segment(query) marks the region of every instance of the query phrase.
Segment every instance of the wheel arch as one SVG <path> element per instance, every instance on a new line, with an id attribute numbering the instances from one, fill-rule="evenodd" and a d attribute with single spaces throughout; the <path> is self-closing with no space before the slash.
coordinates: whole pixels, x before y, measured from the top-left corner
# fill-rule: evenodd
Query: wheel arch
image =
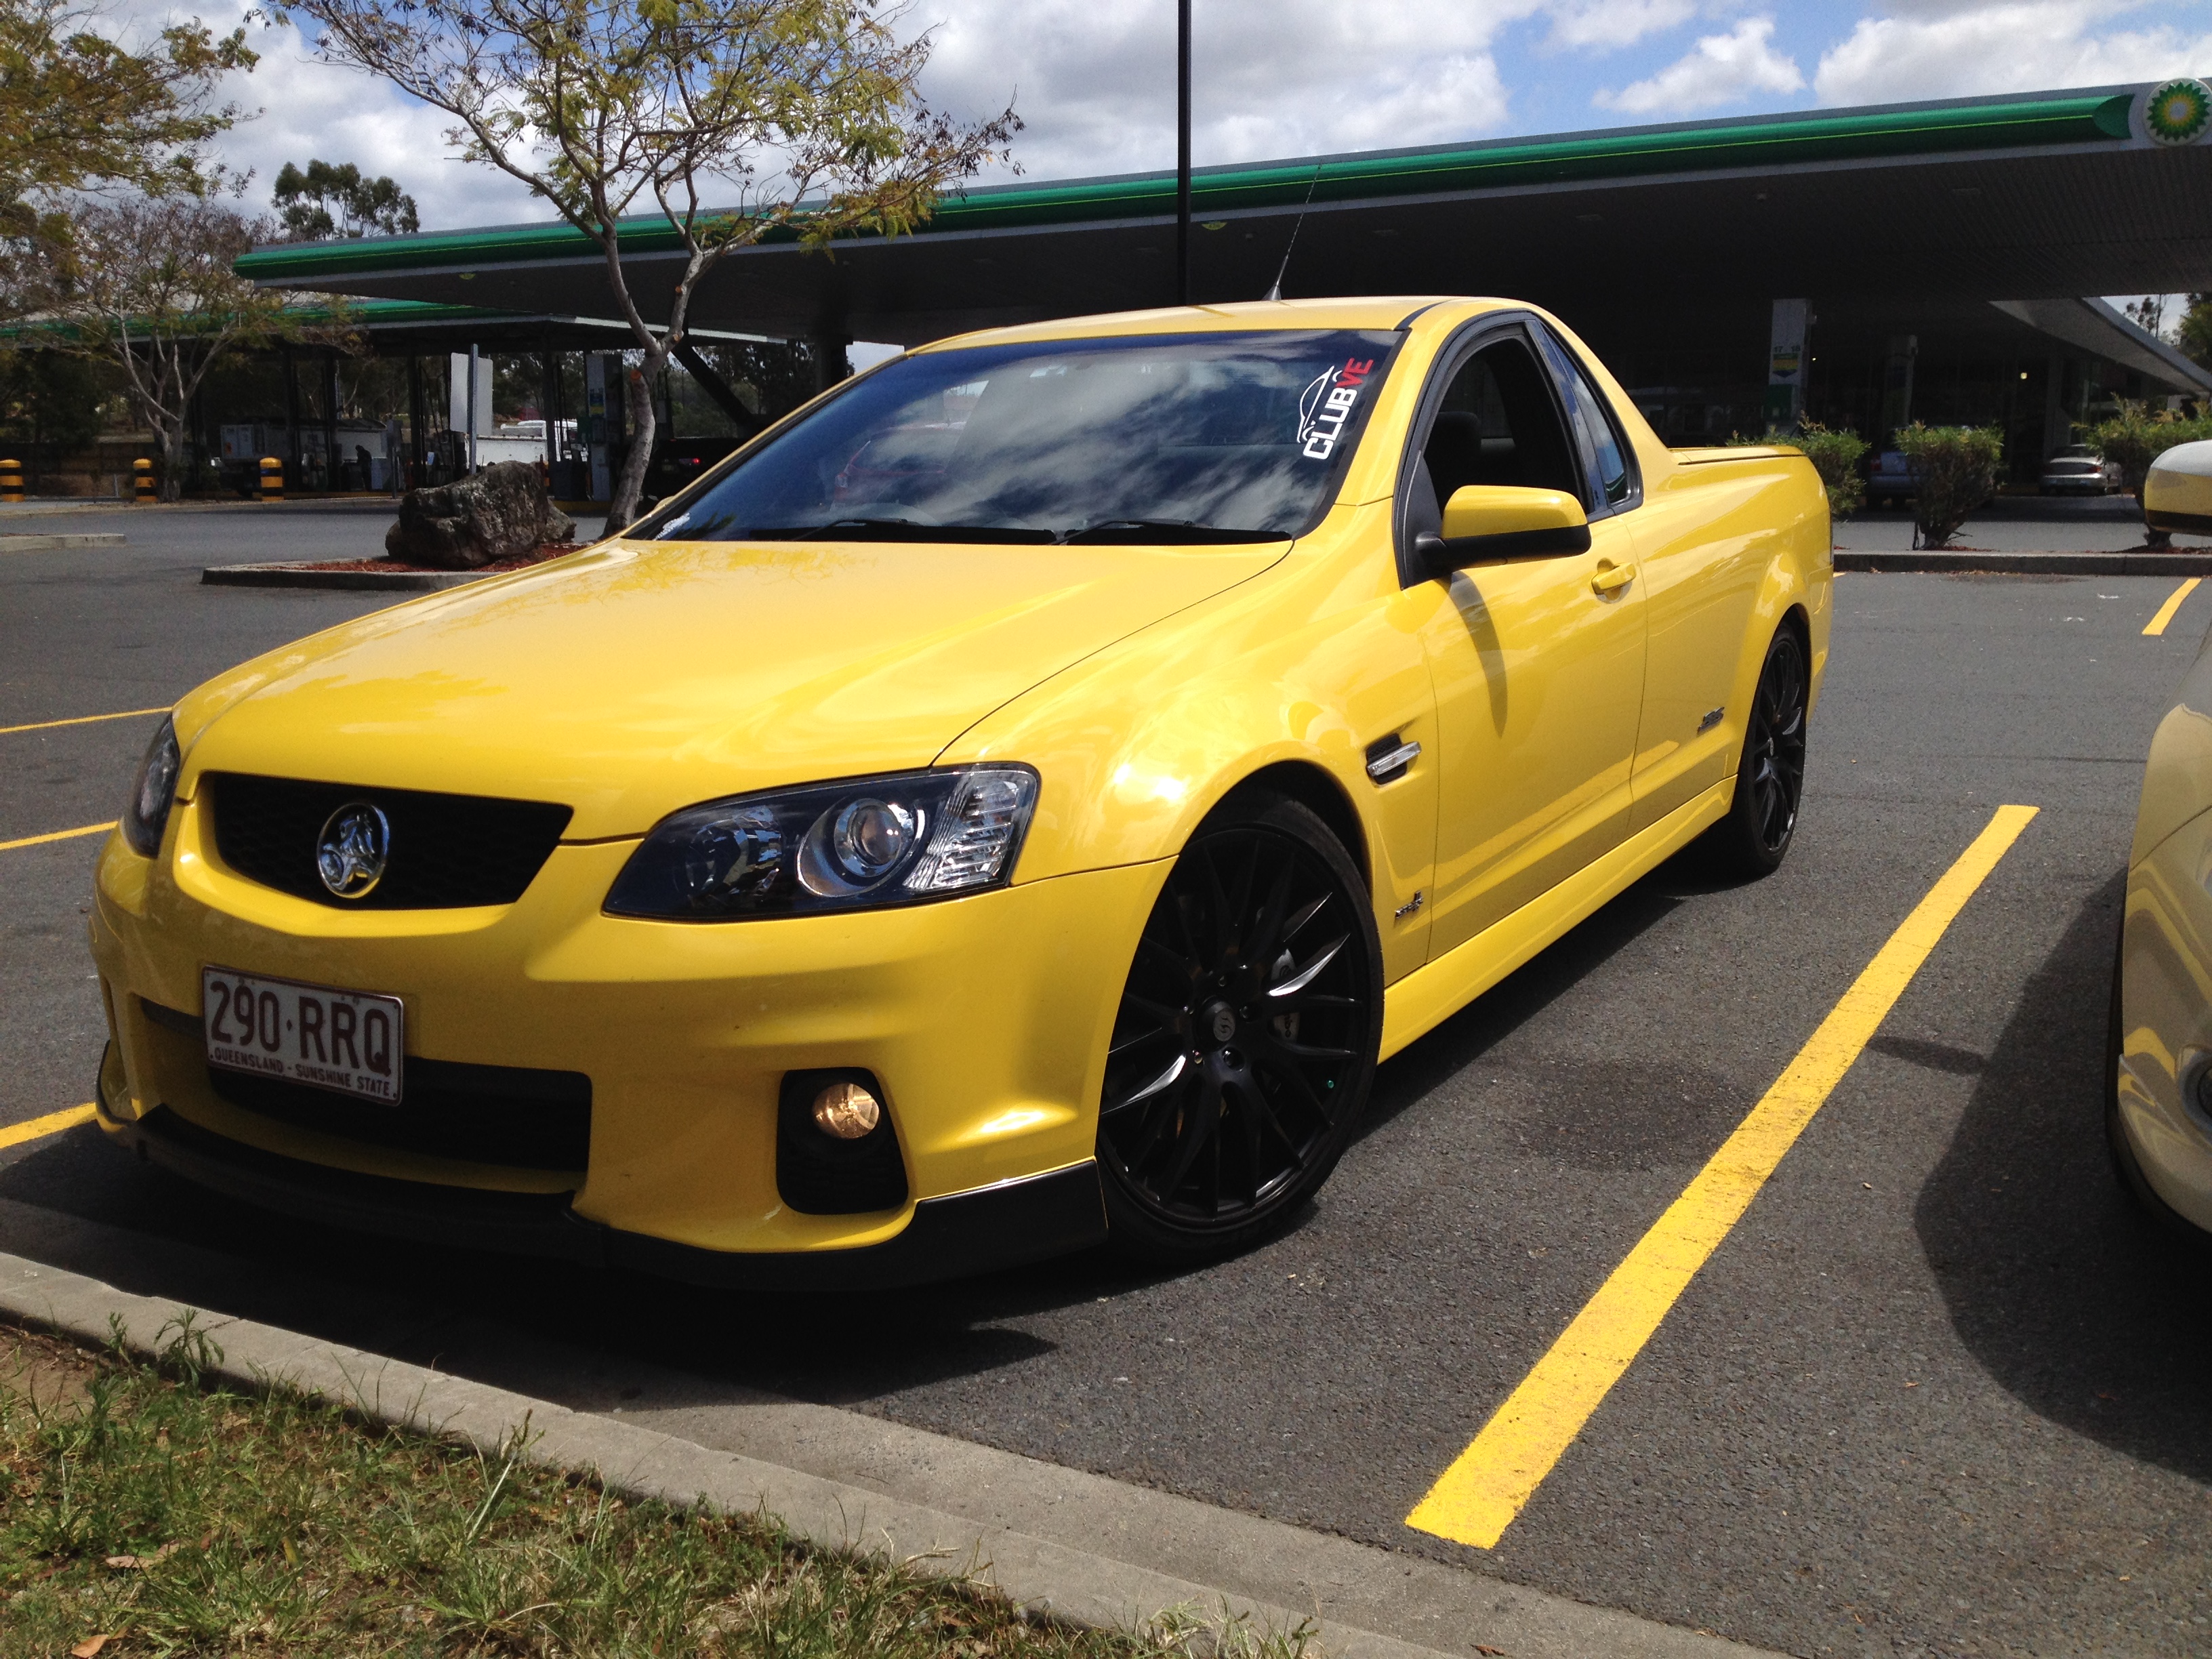
<path id="1" fill-rule="evenodd" d="M 1209 818 L 1245 794 L 1263 791 L 1277 793 L 1299 802 L 1319 817 L 1346 848 L 1371 897 L 1375 885 L 1375 873 L 1370 859 L 1366 829 L 1357 809 L 1334 772 L 1309 761 L 1285 758 L 1264 765 L 1244 777 L 1225 792 L 1206 816 Z"/>

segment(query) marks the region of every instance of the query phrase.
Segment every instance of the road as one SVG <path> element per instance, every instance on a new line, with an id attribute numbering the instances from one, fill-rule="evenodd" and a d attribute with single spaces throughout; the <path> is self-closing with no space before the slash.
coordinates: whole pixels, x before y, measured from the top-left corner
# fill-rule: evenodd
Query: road
<path id="1" fill-rule="evenodd" d="M 398 1246 L 270 1219 L 123 1162 L 82 1128 L 0 1152 L 0 1249 L 63 1253 L 58 1212 L 134 1230 L 149 1248 L 104 1276 L 529 1388 L 527 1352 L 545 1341 L 848 1408 L 1491 1572 L 1574 1597 L 1803 1654 L 2182 1654 L 2212 1650 L 2212 1299 L 2202 1266 L 2136 1223 L 2106 1170 L 2097 1115 L 2103 1019 L 2119 887 L 2148 737 L 2212 619 L 2212 584 L 2193 593 L 2160 637 L 2141 632 L 2176 584 L 2152 580 L 1843 575 L 1832 659 L 1813 738 L 1802 830 L 1782 872 L 1751 885 L 1717 885 L 1682 861 L 1659 872 L 1382 1071 L 1367 1127 L 1312 1209 L 1275 1243 L 1204 1272 L 1145 1277 L 1091 1257 L 897 1297 L 743 1298 Z M 1473 1549 L 1407 1528 L 1405 1516 L 1799 1050 L 1906 915 L 2003 804 L 2038 808 L 1769 1182 L 1493 1550 Z M 199 589 L 191 579 L 234 516 L 207 515 L 186 532 L 133 518 L 128 550 L 0 556 L 0 726 L 160 705 L 242 654 L 374 607 L 374 597 Z M 3 851 L 0 1123 L 83 1102 L 102 1038 L 82 921 L 94 837 Z M 112 818 L 152 722 L 146 717 L 1 736 L 0 842 Z M 163 1255 L 162 1239 L 215 1251 L 219 1274 Z"/>

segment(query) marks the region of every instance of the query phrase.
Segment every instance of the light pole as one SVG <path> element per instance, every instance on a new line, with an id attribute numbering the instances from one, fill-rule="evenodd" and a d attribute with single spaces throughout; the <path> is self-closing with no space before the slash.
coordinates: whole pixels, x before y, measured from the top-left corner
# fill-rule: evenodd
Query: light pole
<path id="1" fill-rule="evenodd" d="M 1191 301 L 1191 241 L 1192 193 L 1191 107 L 1192 88 L 1191 53 L 1192 0 L 1177 0 L 1177 76 L 1178 94 L 1177 121 L 1177 240 L 1176 244 L 1177 302 L 1187 306 Z"/>

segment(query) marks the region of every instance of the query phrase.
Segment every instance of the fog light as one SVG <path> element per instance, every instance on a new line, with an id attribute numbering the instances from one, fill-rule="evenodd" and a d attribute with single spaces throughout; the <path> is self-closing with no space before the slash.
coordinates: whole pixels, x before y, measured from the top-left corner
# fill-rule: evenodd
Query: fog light
<path id="1" fill-rule="evenodd" d="M 881 1121 L 882 1109 L 877 1098 L 866 1088 L 848 1081 L 841 1081 L 823 1088 L 813 1101 L 812 1110 L 813 1121 L 823 1133 L 840 1140 L 856 1140 L 872 1132 Z"/>

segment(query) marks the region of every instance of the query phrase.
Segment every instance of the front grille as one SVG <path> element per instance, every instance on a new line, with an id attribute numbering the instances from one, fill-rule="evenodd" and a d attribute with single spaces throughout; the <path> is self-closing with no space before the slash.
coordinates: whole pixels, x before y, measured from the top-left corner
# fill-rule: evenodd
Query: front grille
<path id="1" fill-rule="evenodd" d="M 221 1098 L 243 1109 L 300 1128 L 361 1144 L 462 1161 L 561 1172 L 582 1171 L 587 1168 L 592 1097 L 591 1079 L 582 1073 L 440 1061 L 409 1056 L 404 1063 L 404 1098 L 395 1106 L 359 1100 L 289 1080 L 208 1067 L 210 1085 Z"/>
<path id="2" fill-rule="evenodd" d="M 561 805 L 212 772 L 202 781 L 210 796 L 216 849 L 223 863 L 241 876 L 284 892 L 338 908 L 413 909 L 509 904 L 519 899 L 556 844 L 573 809 Z M 357 801 L 372 804 L 385 812 L 391 831 L 388 866 L 378 884 L 360 898 L 340 898 L 325 889 L 317 869 L 317 845 L 325 824 L 337 809 Z"/>

